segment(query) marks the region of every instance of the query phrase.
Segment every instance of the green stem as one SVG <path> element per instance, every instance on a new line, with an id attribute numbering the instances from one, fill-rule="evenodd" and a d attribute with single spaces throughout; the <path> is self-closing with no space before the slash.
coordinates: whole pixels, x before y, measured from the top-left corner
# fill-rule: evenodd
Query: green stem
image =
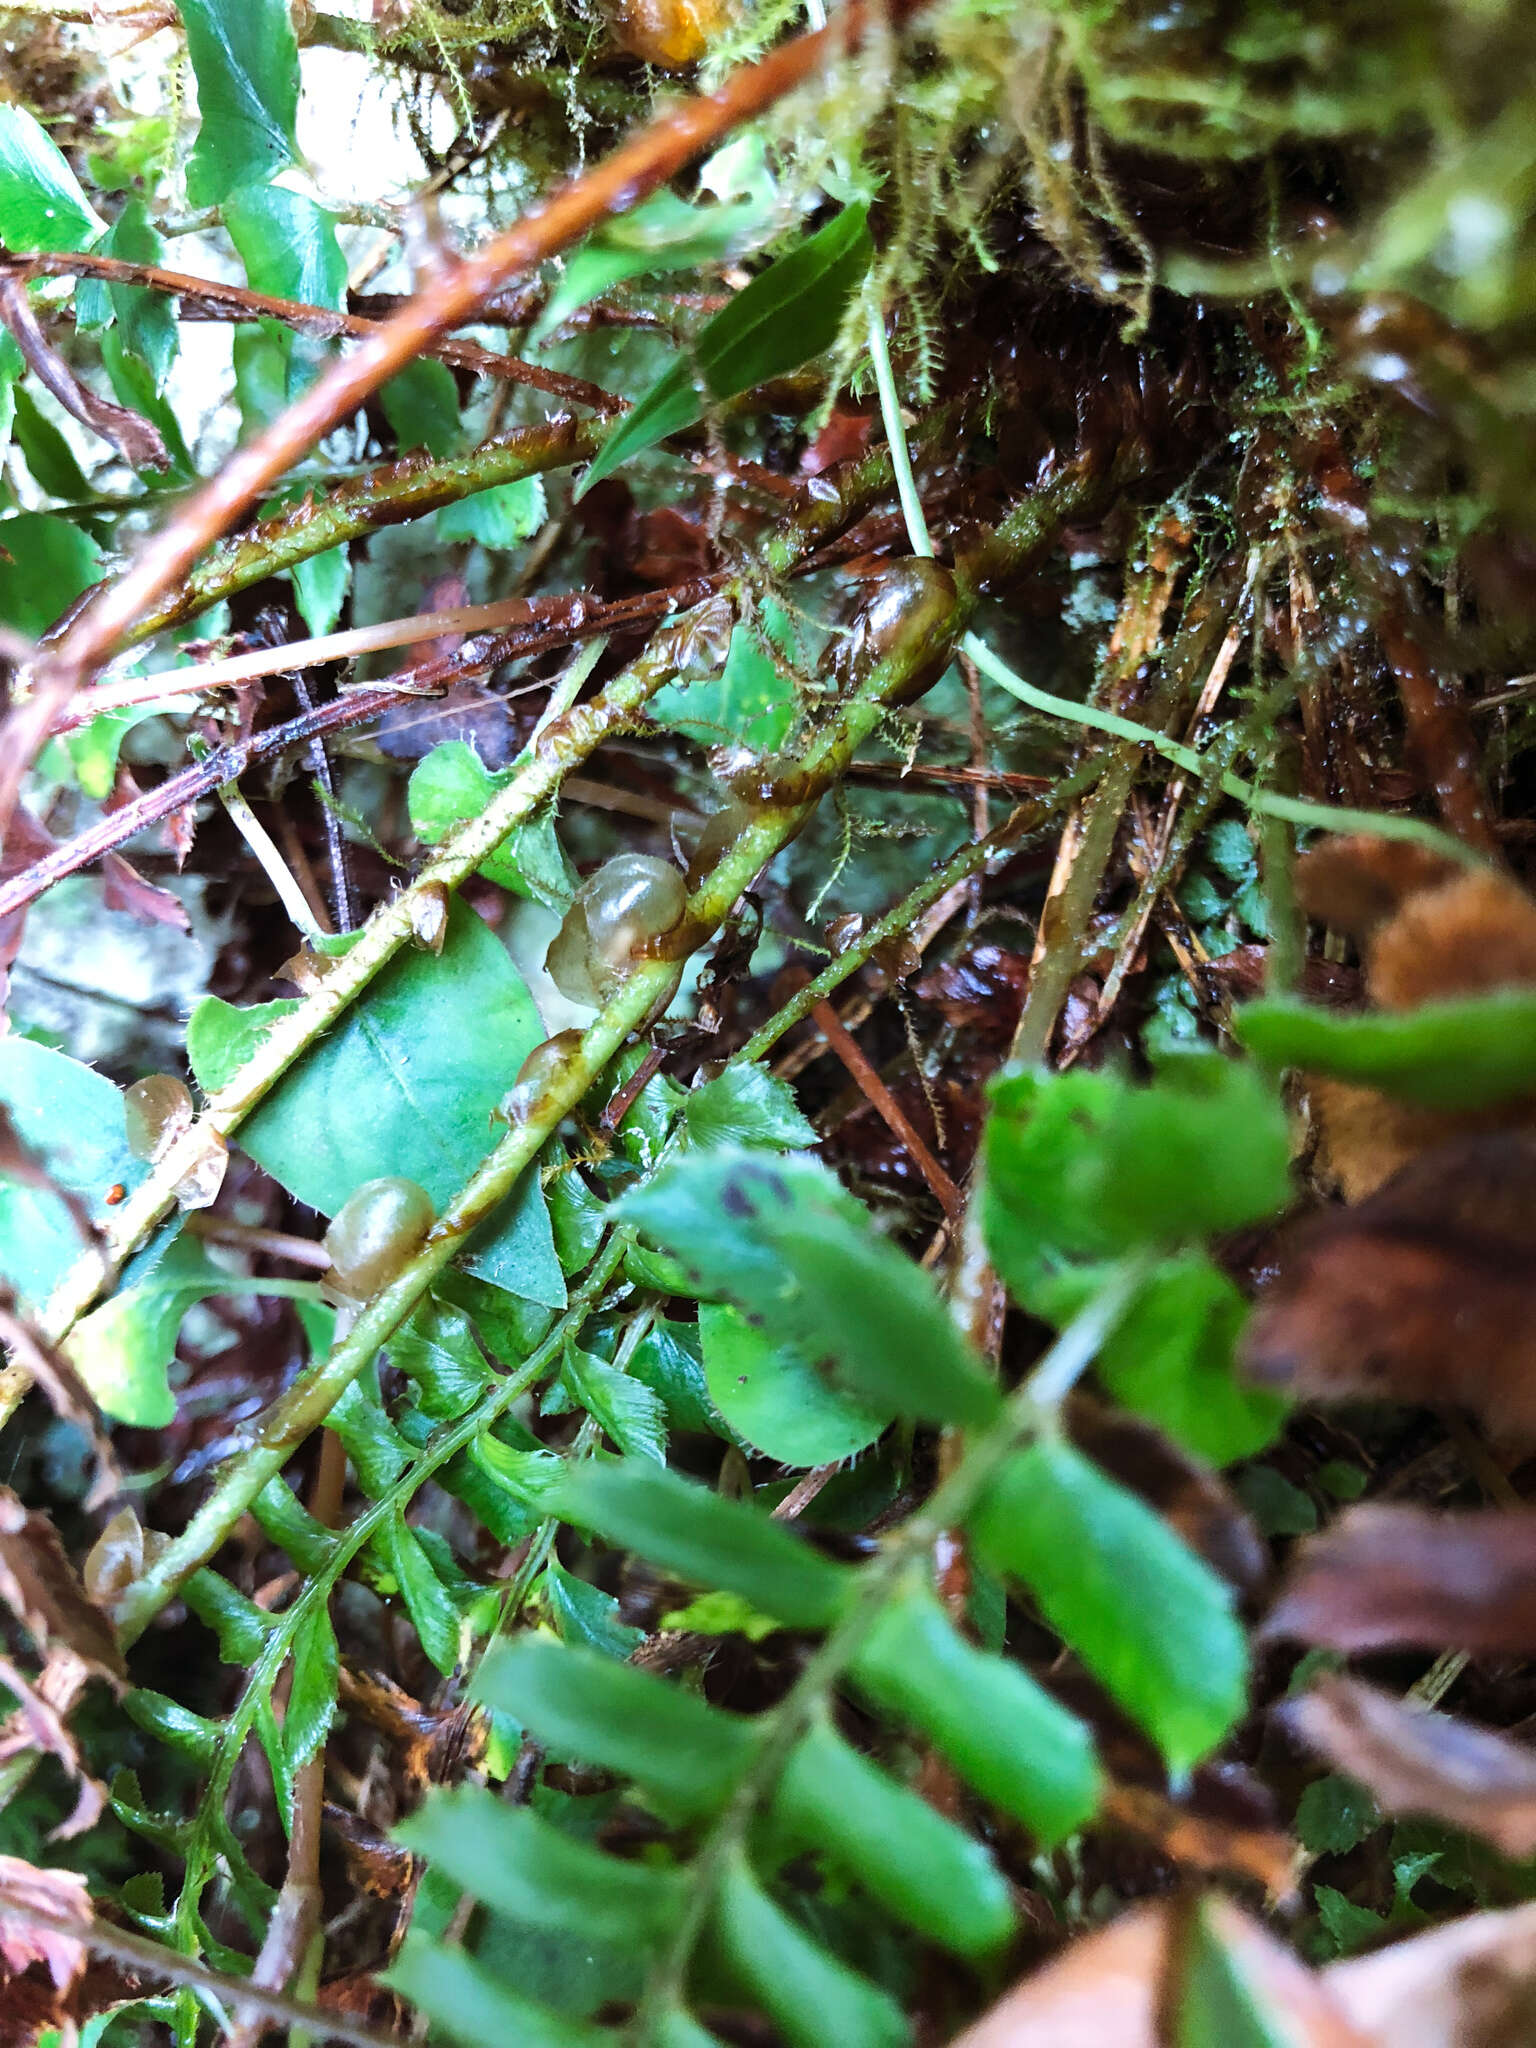
<path id="1" fill-rule="evenodd" d="M 642 959 L 591 1025 L 525 1121 L 513 1128 L 449 1204 L 420 1251 L 382 1292 L 365 1305 L 349 1333 L 266 1411 L 248 1448 L 227 1464 L 208 1499 L 131 1590 L 118 1613 L 123 1641 L 131 1644 L 184 1580 L 220 1547 L 234 1524 L 416 1306 L 473 1233 L 510 1194 L 548 1137 L 587 1094 L 631 1033 L 638 1032 L 675 985 L 675 959 Z M 770 859 L 802 828 L 823 793 L 839 778 L 929 653 L 933 628 L 925 619 L 919 646 L 898 641 L 821 730 L 811 735 L 786 781 L 795 799 L 769 803 L 752 816 L 690 899 L 680 929 L 694 951 L 716 930 Z M 569 742 L 552 727 L 534 749 L 555 781 Z M 962 594 L 953 623 L 957 631 L 970 607 Z M 296 1013 L 274 1026 L 274 1038 L 297 1021 Z M 485 857 L 478 845 L 463 874 Z M 578 721 L 594 707 L 583 707 L 568 715 Z"/>
<path id="2" fill-rule="evenodd" d="M 997 656 L 973 631 L 963 637 L 962 649 L 986 675 L 1032 709 L 1076 725 L 1097 730 L 1151 749 L 1189 774 L 1202 779 L 1217 772 L 1221 789 L 1258 813 L 1299 826 L 1345 833 L 1365 833 L 1422 844 L 1471 868 L 1487 864 L 1462 841 L 1423 820 L 1392 814 L 1305 801 L 1258 788 L 1229 771 L 1217 771 L 1203 753 L 1114 712 L 1056 696 L 1027 682 Z"/>
<path id="3" fill-rule="evenodd" d="M 630 2027 L 634 2041 L 649 2044 L 662 2017 L 681 2004 L 694 1951 L 705 1933 L 720 1881 L 732 1859 L 742 1853 L 752 1819 L 770 1796 L 795 1745 L 848 1670 L 883 1607 L 911 1571 L 927 1572 L 934 1545 L 946 1531 L 961 1526 L 1005 1462 L 1025 1441 L 1054 1426 L 1056 1407 L 1088 1366 L 1124 1312 L 1145 1275 L 1144 1260 L 1123 1262 L 1084 1310 L 1063 1331 L 990 1428 L 967 1437 L 959 1464 L 919 1512 L 888 1538 L 878 1558 L 865 1566 L 848 1612 L 822 1642 L 783 1701 L 765 1717 L 767 1732 L 746 1774 L 693 1862 L 685 1916 L 653 1973 Z"/>
<path id="4" fill-rule="evenodd" d="M 871 293 L 868 302 L 868 342 L 898 495 L 913 555 L 930 558 L 935 554 L 915 480 L 886 335 L 883 300 Z"/>

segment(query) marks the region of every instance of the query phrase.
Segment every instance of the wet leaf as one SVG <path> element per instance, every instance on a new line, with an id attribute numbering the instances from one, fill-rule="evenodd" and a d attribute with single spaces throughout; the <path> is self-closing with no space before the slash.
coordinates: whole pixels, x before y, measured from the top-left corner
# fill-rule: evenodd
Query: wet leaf
<path id="1" fill-rule="evenodd" d="M 0 104 L 0 244 L 13 253 L 78 250 L 87 246 L 101 233 L 103 224 L 90 205 L 65 157 L 32 114 L 19 104 Z"/>
<path id="2" fill-rule="evenodd" d="M 42 633 L 80 594 L 99 578 L 103 555 L 91 537 L 70 521 L 45 513 L 25 512 L 6 518 L 0 540 L 0 620 L 33 638 Z"/>
<path id="3" fill-rule="evenodd" d="M 703 1303 L 698 1311 L 704 1366 L 711 1400 L 728 1426 L 754 1448 L 790 1467 L 810 1467 L 850 1457 L 876 1440 L 889 1425 L 895 1411 L 873 1408 L 832 1387 L 794 1346 L 769 1336 L 730 1305 Z"/>
<path id="4" fill-rule="evenodd" d="M 298 44 L 285 0 L 179 0 L 197 88 L 201 125 L 187 169 L 187 196 L 193 206 L 215 205 L 262 183 L 297 158 L 295 127 L 299 83 Z"/>
<path id="5" fill-rule="evenodd" d="M 614 427 L 577 487 L 578 499 L 628 459 L 699 420 L 707 401 L 720 402 L 795 368 L 832 346 L 847 304 L 873 258 L 874 247 L 867 224 L 867 207 L 848 206 L 823 228 L 758 276 L 695 336 L 689 356 L 675 364 Z"/>

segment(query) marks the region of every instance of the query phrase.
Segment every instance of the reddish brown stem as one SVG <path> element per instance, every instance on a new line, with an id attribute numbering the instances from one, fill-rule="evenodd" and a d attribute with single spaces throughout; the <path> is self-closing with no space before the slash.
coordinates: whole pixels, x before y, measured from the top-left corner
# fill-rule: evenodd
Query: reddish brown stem
<path id="1" fill-rule="evenodd" d="M 664 111 L 605 161 L 580 174 L 477 253 L 451 266 L 395 317 L 369 332 L 352 355 L 333 364 L 288 410 L 229 460 L 146 545 L 122 576 L 77 616 L 58 642 L 35 662 L 31 695 L 12 709 L 0 734 L 0 844 L 7 833 L 23 780 L 60 709 L 105 660 L 142 612 L 188 572 L 196 558 L 322 436 L 352 414 L 380 385 L 463 323 L 501 286 L 562 251 L 605 217 L 631 209 L 684 169 L 713 144 L 770 106 L 831 59 L 857 46 L 876 14 L 882 22 L 911 13 L 922 0 L 888 0 L 879 10 L 855 0 L 827 27 L 789 42 L 729 78 L 720 88 Z"/>
<path id="2" fill-rule="evenodd" d="M 829 1002 L 822 1000 L 815 1005 L 810 1015 L 869 1101 L 905 1147 L 953 1226 L 959 1221 L 964 1206 L 958 1188 L 926 1144 L 851 1034 L 847 1031 Z"/>
<path id="3" fill-rule="evenodd" d="M 1400 620 L 1388 618 L 1381 625 L 1382 638 L 1400 693 L 1410 746 L 1423 772 L 1430 778 L 1444 823 L 1468 845 L 1496 860 L 1501 857 L 1484 798 L 1479 771 L 1479 755 L 1464 705 L 1436 676 L 1418 644 Z"/>
<path id="4" fill-rule="evenodd" d="M 370 336 L 383 324 L 375 317 L 323 307 L 258 292 L 232 284 L 101 255 L 40 253 L 6 262 L 8 272 L 23 283 L 40 276 L 82 276 L 164 292 L 183 300 L 182 316 L 231 320 L 273 319 L 297 331 L 322 338 Z M 446 338 L 422 351 L 455 368 L 531 387 L 566 402 L 587 406 L 607 416 L 623 410 L 626 402 L 598 385 L 489 350 L 469 341 Z"/>

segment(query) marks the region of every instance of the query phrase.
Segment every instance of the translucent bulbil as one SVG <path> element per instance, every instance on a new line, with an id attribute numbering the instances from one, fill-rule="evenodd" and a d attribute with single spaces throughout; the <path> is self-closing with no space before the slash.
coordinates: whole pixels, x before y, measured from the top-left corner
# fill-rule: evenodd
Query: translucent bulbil
<path id="1" fill-rule="evenodd" d="M 683 922 L 688 894 L 684 876 L 666 861 L 646 855 L 623 854 L 605 864 L 580 889 L 546 955 L 546 971 L 568 1001 L 598 1007 L 610 999 L 644 951 Z"/>
<path id="2" fill-rule="evenodd" d="M 951 572 L 931 559 L 913 556 L 890 563 L 853 622 L 845 652 L 846 671 L 855 682 L 862 682 L 879 664 L 900 653 L 913 663 L 907 676 L 889 701 L 900 704 L 914 701 L 939 679 L 952 658 L 956 621 L 956 587 Z"/>
<path id="3" fill-rule="evenodd" d="M 156 1162 L 191 1125 L 195 1112 L 191 1093 L 181 1080 L 170 1074 L 153 1074 L 136 1081 L 124 1093 L 125 1140 L 131 1153 L 141 1160 Z"/>
<path id="4" fill-rule="evenodd" d="M 365 1183 L 354 1192 L 332 1220 L 322 1242 L 333 1263 L 323 1282 L 332 1293 L 353 1300 L 363 1300 L 383 1289 L 420 1248 L 435 1218 L 434 1205 L 424 1189 L 410 1179 L 387 1177 Z"/>
<path id="5" fill-rule="evenodd" d="M 527 1122 L 545 1096 L 550 1086 L 580 1048 L 584 1035 L 579 1029 L 571 1028 L 558 1033 L 534 1047 L 525 1060 L 512 1086 L 503 1097 L 494 1114 L 496 1120 L 513 1126 Z"/>
<path id="6" fill-rule="evenodd" d="M 108 1609 L 136 1583 L 165 1548 L 170 1539 L 160 1531 L 144 1528 L 131 1508 L 122 1508 L 107 1522 L 88 1554 L 83 1566 L 82 1579 L 87 1596 L 97 1604 Z"/>

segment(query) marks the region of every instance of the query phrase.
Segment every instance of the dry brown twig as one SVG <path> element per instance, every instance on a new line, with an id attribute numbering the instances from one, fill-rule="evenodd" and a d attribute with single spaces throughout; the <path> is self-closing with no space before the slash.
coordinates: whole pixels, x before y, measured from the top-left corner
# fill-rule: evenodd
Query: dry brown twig
<path id="1" fill-rule="evenodd" d="M 36 657 L 26 678 L 30 692 L 14 705 L 0 730 L 0 844 L 8 832 L 24 777 L 63 707 L 105 660 L 142 612 L 186 573 L 203 550 L 226 531 L 309 448 L 415 357 L 437 345 L 508 281 L 556 255 L 606 216 L 630 209 L 695 160 L 705 149 L 772 105 L 831 59 L 855 48 L 878 20 L 881 27 L 913 11 L 920 0 L 890 0 L 879 8 L 854 0 L 826 27 L 788 42 L 726 80 L 718 89 L 663 112 L 604 161 L 583 172 L 475 254 L 453 265 L 390 320 L 374 329 L 264 431 L 244 447 L 152 538 L 121 576 L 78 612 L 58 642 Z"/>

